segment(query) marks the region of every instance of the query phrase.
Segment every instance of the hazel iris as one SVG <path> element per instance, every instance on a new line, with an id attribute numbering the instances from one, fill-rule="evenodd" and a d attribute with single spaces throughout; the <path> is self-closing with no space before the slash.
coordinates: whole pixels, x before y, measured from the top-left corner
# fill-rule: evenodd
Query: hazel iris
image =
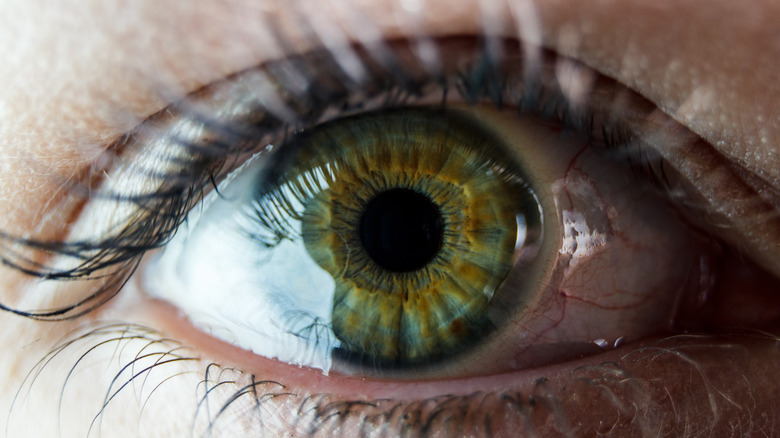
<path id="1" fill-rule="evenodd" d="M 261 184 L 261 195 L 254 206 L 264 245 L 273 246 L 284 240 L 301 241 L 309 257 L 334 280 L 330 329 L 339 343 L 333 353 L 336 358 L 365 365 L 399 367 L 429 363 L 455 355 L 483 338 L 495 327 L 491 317 L 491 304 L 512 268 L 518 236 L 529 234 L 523 227 L 539 227 L 539 207 L 517 164 L 504 150 L 500 141 L 467 116 L 453 110 L 422 108 L 379 112 L 348 118 L 317 126 L 292 138 L 282 149 L 287 152 L 270 168 L 275 169 Z"/>

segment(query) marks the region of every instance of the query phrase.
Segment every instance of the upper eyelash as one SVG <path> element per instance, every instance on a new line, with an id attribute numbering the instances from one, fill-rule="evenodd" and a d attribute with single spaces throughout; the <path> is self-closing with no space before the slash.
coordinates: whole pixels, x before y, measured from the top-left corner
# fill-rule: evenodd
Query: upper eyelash
<path id="1" fill-rule="evenodd" d="M 131 203 L 137 211 L 115 233 L 96 240 L 50 241 L 1 234 L 0 261 L 24 273 L 47 280 L 108 279 L 86 298 L 61 308 L 41 310 L 19 310 L 0 304 L 0 309 L 35 319 L 52 320 L 75 318 L 97 308 L 117 293 L 147 251 L 164 246 L 210 187 L 216 190 L 217 184 L 245 154 L 251 155 L 277 139 L 283 142 L 294 131 L 312 126 L 329 119 L 365 110 L 367 106 L 397 107 L 418 99 L 433 87 L 440 91 L 442 105 L 455 93 L 468 102 L 488 101 L 498 107 L 505 105 L 506 75 L 501 69 L 502 55 L 491 50 L 520 50 L 517 40 L 504 40 L 502 45 L 471 37 L 451 37 L 438 42 L 472 48 L 462 58 L 468 61 L 451 76 L 441 73 L 432 74 L 422 60 L 414 58 L 418 64 L 403 61 L 387 52 L 380 56 L 370 56 L 362 47 L 352 47 L 370 74 L 358 85 L 341 70 L 333 54 L 325 49 L 291 57 L 238 73 L 195 92 L 152 116 L 109 148 L 109 153 L 119 153 L 128 148 L 143 147 L 146 139 L 170 142 L 185 150 L 187 154 L 165 158 L 168 170 L 162 174 L 149 168 L 144 176 L 159 181 L 158 191 L 150 193 L 97 193 L 89 196 L 111 199 L 116 203 Z M 601 131 L 591 112 L 570 104 L 553 74 L 544 76 L 537 70 L 537 76 L 523 78 L 519 101 L 511 102 L 519 112 L 557 120 L 565 129 L 588 135 L 595 133 L 594 139 L 612 151 L 633 144 L 631 131 L 617 126 Z M 210 105 L 244 81 L 263 81 L 276 96 L 263 102 L 260 95 L 250 103 L 250 110 L 238 116 L 213 114 Z M 80 260 L 74 267 L 59 269 L 29 259 L 13 250 L 16 245 L 52 256 L 66 256 Z M 539 49 L 551 65 L 559 60 L 556 54 Z M 409 49 L 407 41 L 393 45 L 396 54 Z M 656 163 L 647 165 L 653 177 L 664 176 L 654 171 Z"/>

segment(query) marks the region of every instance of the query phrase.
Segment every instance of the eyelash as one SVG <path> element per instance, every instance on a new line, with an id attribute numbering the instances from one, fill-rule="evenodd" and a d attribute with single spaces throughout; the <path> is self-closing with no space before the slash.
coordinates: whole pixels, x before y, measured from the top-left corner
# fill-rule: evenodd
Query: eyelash
<path id="1" fill-rule="evenodd" d="M 149 118 L 136 129 L 113 144 L 106 152 L 120 160 L 126 149 L 146 146 L 146 141 L 169 141 L 186 150 L 186 159 L 167 157 L 169 170 L 162 174 L 150 170 L 143 176 L 161 182 L 155 193 L 95 193 L 87 186 L 88 199 L 109 199 L 118 204 L 130 203 L 137 211 L 116 233 L 97 240 L 47 241 L 0 234 L 5 242 L 0 257 L 3 263 L 30 275 L 47 280 L 105 280 L 89 296 L 67 306 L 51 310 L 19 310 L 0 304 L 0 309 L 37 320 L 59 320 L 76 318 L 98 308 L 118 293 L 146 252 L 164 246 L 184 222 L 188 212 L 198 204 L 209 189 L 217 190 L 217 184 L 247 156 L 262 154 L 275 139 L 283 143 L 292 133 L 331 119 L 371 109 L 397 107 L 418 101 L 433 93 L 441 93 L 440 105 L 446 105 L 453 91 L 468 104 L 488 101 L 497 107 L 506 106 L 508 86 L 503 53 L 521 50 L 516 40 L 502 40 L 500 45 L 482 39 L 454 37 L 438 41 L 440 47 L 471 47 L 454 74 L 430 73 L 423 61 L 417 59 L 420 65 L 400 62 L 400 57 L 410 49 L 401 42 L 388 44 L 394 49 L 373 57 L 360 47 L 351 47 L 371 73 L 359 85 L 344 74 L 330 51 L 321 50 L 275 62 L 235 75 L 197 91 Z M 510 102 L 521 113 L 534 115 L 543 121 L 557 123 L 563 131 L 586 136 L 592 145 L 618 158 L 663 189 L 670 188 L 662 160 L 634 139 L 635 125 L 611 114 L 601 115 L 568 99 L 555 73 L 543 68 L 568 63 L 573 68 L 581 67 L 575 62 L 541 49 L 544 61 L 532 77 L 521 80 L 519 97 Z M 255 101 L 246 115 L 223 121 L 212 115 L 204 100 L 219 99 L 221 94 L 247 78 L 262 79 L 280 100 L 267 106 Z M 64 256 L 80 260 L 76 266 L 60 270 L 19 255 L 12 250 L 13 244 L 51 256 Z M 630 96 L 631 103 L 644 100 L 608 78 L 599 77 Z M 185 139 L 180 133 L 193 125 L 200 134 L 193 140 Z M 294 82 L 304 76 L 306 88 Z"/>

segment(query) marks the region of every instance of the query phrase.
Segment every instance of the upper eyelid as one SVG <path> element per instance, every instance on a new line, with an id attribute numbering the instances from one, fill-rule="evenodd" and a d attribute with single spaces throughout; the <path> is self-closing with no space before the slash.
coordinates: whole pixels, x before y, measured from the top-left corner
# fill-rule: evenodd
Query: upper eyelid
<path id="1" fill-rule="evenodd" d="M 351 48 L 372 75 L 362 85 L 340 70 L 337 61 L 329 50 L 314 51 L 306 55 L 294 56 L 231 76 L 194 92 L 148 119 L 111 149 L 119 156 L 113 172 L 122 166 L 135 170 L 120 175 L 148 178 L 158 181 L 152 184 L 136 184 L 135 192 L 108 191 L 107 201 L 136 206 L 135 214 L 128 214 L 103 230 L 114 230 L 91 240 L 72 240 L 64 242 L 41 242 L 30 239 L 27 244 L 55 254 L 75 256 L 82 259 L 76 267 L 58 271 L 46 266 L 27 266 L 29 273 L 47 278 L 78 278 L 117 265 L 117 279 L 130 274 L 140 256 L 148 250 L 164 244 L 173 234 L 189 210 L 197 203 L 204 191 L 246 154 L 252 154 L 282 132 L 311 125 L 334 115 L 327 112 L 338 101 L 339 116 L 346 110 L 365 110 L 366 102 L 378 97 L 392 95 L 384 84 L 399 91 L 393 104 L 402 103 L 404 97 L 418 93 L 420 75 L 430 75 L 432 68 L 409 51 L 408 42 L 402 42 L 394 51 L 377 56 L 356 45 Z M 506 46 L 496 46 L 494 41 L 451 38 L 448 42 L 455 45 L 465 45 L 479 54 L 476 67 L 467 74 L 491 74 L 490 65 L 503 53 L 490 51 Z M 575 63 L 539 48 L 539 53 L 548 61 L 525 71 L 537 70 L 528 80 L 545 79 L 553 83 L 546 86 L 561 87 L 556 66 L 568 63 L 576 67 Z M 40 318 L 61 318 L 84 311 L 83 304 L 68 309 L 33 315 Z M 484 93 L 489 99 L 494 91 L 489 88 L 477 91 L 475 98 Z M 147 168 L 140 167 L 132 160 L 146 159 Z M 594 73 L 582 66 L 585 80 Z M 242 90 L 249 95 L 248 100 L 241 97 Z M 403 63 L 398 56 L 406 53 Z M 467 76 L 460 79 L 467 82 L 471 79 Z M 133 185 L 120 183 L 116 187 Z"/>
<path id="2" fill-rule="evenodd" d="M 678 201 L 715 218 L 714 223 L 715 228 L 722 227 L 731 215 L 731 211 L 723 211 L 721 203 L 721 192 L 712 188 L 724 184 L 732 187 L 731 195 L 736 198 L 736 203 L 750 202 L 756 211 L 764 210 L 763 218 L 773 214 L 774 208 L 755 194 L 761 191 L 767 193 L 771 187 L 770 183 L 738 164 L 732 162 L 711 145 L 647 101 L 623 86 L 622 95 L 601 100 L 614 108 L 604 108 L 604 113 L 629 110 L 638 113 L 632 115 L 634 136 L 627 144 L 631 146 L 641 144 L 641 153 L 655 155 L 650 159 L 640 158 L 640 164 L 645 164 L 650 160 L 655 160 L 658 168 L 649 170 L 666 178 L 670 171 L 679 173 L 675 178 L 684 180 L 683 184 L 673 188 L 678 197 Z M 598 76 L 600 80 L 613 81 L 568 58 L 561 57 L 539 47 L 531 48 L 537 52 L 529 56 L 529 45 L 523 45 L 525 59 L 546 59 L 538 67 L 523 65 L 526 70 L 563 67 L 575 65 L 574 70 L 584 70 L 580 77 Z M 702 180 L 696 181 L 698 193 L 688 184 L 697 177 L 690 169 L 695 167 L 727 169 L 719 180 L 711 179 L 707 188 L 707 182 Z M 380 68 L 393 72 L 387 64 L 396 65 L 394 58 L 368 53 L 362 46 L 352 46 L 356 56 L 365 62 L 380 63 Z M 490 49 L 501 48 L 500 40 L 482 39 L 481 44 L 490 57 Z M 411 50 L 410 58 L 416 58 L 420 70 L 435 71 L 440 65 L 429 66 Z M 560 78 L 560 71 L 547 75 L 565 86 L 565 78 Z M 338 71 L 339 66 L 336 59 L 330 58 L 325 50 L 327 60 L 333 64 L 331 71 Z M 288 111 L 289 107 L 283 106 L 281 111 L 268 111 L 273 118 Z M 315 118 L 304 121 L 303 126 L 320 121 Z M 732 244 L 739 243 L 740 236 L 730 236 Z M 283 68 L 290 60 L 280 62 L 284 74 L 291 70 Z M 698 195 L 709 190 L 709 195 L 702 200 Z M 778 266 L 764 266 L 779 271 Z M 276 100 L 290 102 L 280 96 Z M 628 105 L 621 105 L 621 100 L 628 101 Z M 735 194 L 736 186 L 740 187 L 739 194 Z M 767 225 L 767 229 L 771 230 L 774 225 Z M 347 74 L 342 72 L 340 76 L 346 78 Z M 595 86 L 589 92 L 596 93 Z M 276 81 L 282 77 L 277 74 Z M 408 41 L 402 43 L 411 45 Z M 218 82 L 215 88 L 222 84 Z"/>
<path id="3" fill-rule="evenodd" d="M 5 254 L 0 255 L 7 264 L 27 274 L 47 279 L 64 279 L 88 277 L 94 273 L 116 265 L 124 266 L 116 271 L 121 275 L 132 269 L 133 261 L 147 250 L 163 244 L 176 229 L 185 214 L 221 170 L 229 156 L 237 152 L 234 146 L 254 152 L 255 148 L 241 144 L 243 139 L 252 138 L 254 143 L 263 143 L 265 134 L 277 134 L 280 129 L 289 129 L 294 121 L 299 127 L 311 122 L 298 114 L 293 115 L 283 101 L 300 103 L 305 93 L 319 88 L 299 89 L 272 84 L 261 66 L 218 81 L 194 92 L 151 116 L 131 132 L 123 135 L 108 148 L 102 161 L 114 163 L 104 171 L 122 175 L 121 167 L 139 167 L 127 156 L 152 154 L 152 161 L 166 162 L 169 168 L 160 167 L 134 170 L 143 176 L 158 182 L 132 188 L 137 192 L 124 192 L 113 189 L 96 192 L 94 185 L 74 187 L 74 191 L 88 192 L 90 197 L 136 206 L 139 211 L 146 210 L 148 221 L 131 215 L 119 219 L 128 222 L 106 225 L 108 229 L 119 230 L 97 238 L 60 241 L 47 241 L 6 235 Z M 249 112 L 250 120 L 227 123 L 218 117 L 233 119 L 236 114 L 230 114 L 237 105 L 236 93 L 229 92 L 237 77 L 245 79 L 249 77 L 257 89 L 267 92 L 282 89 L 296 93 L 265 100 L 262 112 L 255 107 Z M 47 266 L 27 257 L 16 256 L 10 245 L 21 245 L 33 250 L 77 259 L 76 265 L 64 269 Z M 149 211 L 158 212 L 165 209 L 179 211 L 171 220 L 161 224 L 146 224 L 155 218 Z M 309 93 L 307 109 L 319 104 L 326 105 L 333 96 L 319 96 Z M 282 69 L 284 73 L 292 73 L 289 67 L 295 56 L 266 67 Z M 90 185 L 112 183 L 118 178 L 89 178 Z M 36 315 L 43 318 L 60 317 L 68 312 L 57 311 Z M 320 51 L 320 64 L 326 59 L 335 63 L 327 51 Z M 183 199 L 163 196 L 167 193 L 178 194 Z M 296 68 L 305 68 L 307 62 L 298 62 Z M 207 95 L 209 102 L 205 107 L 201 104 Z M 393 66 L 386 70 L 391 73 L 397 72 Z M 252 129 L 236 129 L 252 124 Z M 228 96 L 226 102 L 221 101 L 224 95 Z M 101 171 L 92 172 L 102 177 Z"/>

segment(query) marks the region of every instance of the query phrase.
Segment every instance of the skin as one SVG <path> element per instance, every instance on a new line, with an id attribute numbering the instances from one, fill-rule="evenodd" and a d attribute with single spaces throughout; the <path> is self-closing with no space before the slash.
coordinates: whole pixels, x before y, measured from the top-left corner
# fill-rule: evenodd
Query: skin
<path id="1" fill-rule="evenodd" d="M 179 344 L 188 360 L 158 371 L 135 394 L 128 389 L 111 402 L 99 427 L 106 436 L 179 436 L 205 430 L 209 415 L 195 416 L 197 387 L 209 363 L 215 362 L 247 371 L 227 371 L 211 383 L 233 379 L 248 385 L 251 374 L 283 383 L 297 398 L 280 397 L 265 405 L 264 433 L 280 434 L 289 429 L 306 394 L 330 393 L 326 401 L 386 398 L 406 399 L 406 406 L 425 397 L 507 389 L 541 400 L 539 407 L 492 421 L 497 435 L 524 427 L 541 433 L 585 434 L 589 432 L 699 435 L 714 428 L 718 435 L 772 434 L 776 426 L 777 356 L 773 337 L 708 337 L 667 341 L 663 346 L 677 353 L 650 361 L 631 362 L 645 344 L 545 370 L 469 379 L 457 384 L 444 381 L 410 386 L 327 379 L 318 374 L 261 359 L 194 332 L 174 319 L 175 310 L 143 299 L 132 281 L 121 295 L 97 313 L 81 319 L 45 324 L 9 314 L 1 314 L 0 401 L 0 423 L 10 436 L 83 436 L 101 405 L 111 380 L 136 353 L 167 351 Z M 0 41 L 4 41 L 4 68 L 0 70 L 0 212 L 0 229 L 13 235 L 58 239 L 78 216 L 81 204 L 68 197 L 66 181 L 83 178 L 114 140 L 179 97 L 230 74 L 313 46 L 289 13 L 295 2 L 216 1 L 212 2 L 136 1 L 130 7 L 113 2 L 72 0 L 50 5 L 42 1 L 4 2 L 0 7 Z M 611 1 L 541 0 L 532 3 L 538 32 L 529 31 L 525 38 L 581 61 L 643 95 L 663 112 L 706 141 L 723 156 L 762 179 L 770 205 L 779 201 L 772 193 L 779 189 L 780 87 L 776 87 L 776 72 L 780 71 L 780 42 L 775 31 L 780 15 L 780 4 L 753 1 L 749 9 L 732 1 Z M 513 17 L 531 3 L 507 1 L 508 10 L 481 2 L 432 0 L 412 14 L 390 0 L 356 0 L 348 10 L 334 2 L 312 19 L 324 29 L 337 22 L 350 29 L 349 9 L 361 12 L 372 30 L 387 38 L 408 35 L 476 34 L 488 23 L 491 32 L 513 36 Z M 151 339 L 170 338 L 177 340 L 145 350 L 146 340 L 117 343 L 92 357 L 69 382 L 57 422 L 59 395 L 68 370 L 90 345 L 64 351 L 28 390 L 29 395 L 11 407 L 28 371 L 68 332 L 89 321 L 137 322 L 155 329 Z M 769 227 L 753 232 L 739 216 L 732 225 L 741 229 L 729 237 L 775 276 L 779 237 Z M 46 297 L 24 294 L 37 283 L 9 267 L 0 268 L 0 301 L 28 309 Z M 217 436 L 241 436 L 261 430 L 247 416 L 231 411 L 214 424 Z M 292 44 L 281 48 L 262 24 L 271 19 L 284 26 Z M 227 384 L 213 393 L 216 407 L 239 388 Z M 742 281 L 726 283 L 730 295 L 744 294 Z M 149 398 L 151 388 L 179 371 L 186 374 L 163 385 Z M 596 392 L 582 381 L 607 383 L 608 392 Z M 340 34 L 322 32 L 321 39 L 335 45 Z M 77 282 L 66 287 L 75 294 L 87 287 Z M 311 11 L 313 6 L 302 1 L 300 10 Z M 273 384 L 259 391 L 280 392 Z M 615 361 L 619 370 L 603 365 Z"/>

